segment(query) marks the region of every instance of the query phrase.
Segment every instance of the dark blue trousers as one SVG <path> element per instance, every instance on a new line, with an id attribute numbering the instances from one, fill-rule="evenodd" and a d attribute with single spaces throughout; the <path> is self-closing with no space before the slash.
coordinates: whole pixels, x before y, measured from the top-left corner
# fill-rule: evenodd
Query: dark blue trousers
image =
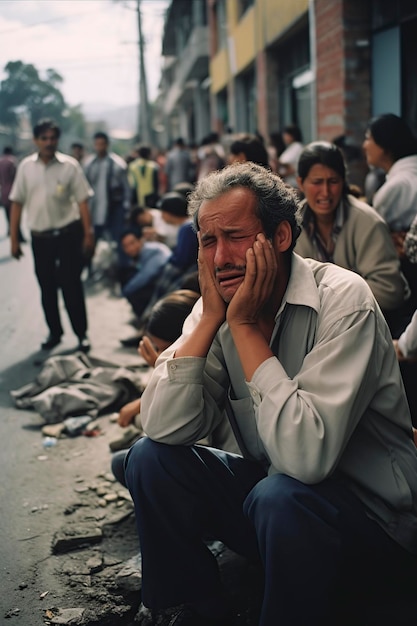
<path id="1" fill-rule="evenodd" d="M 142 559 L 143 582 L 142 597 L 144 605 L 155 610 L 188 602 L 203 615 L 216 618 L 226 610 L 216 562 L 203 540 L 207 536 L 215 537 L 239 554 L 261 562 L 264 570 L 264 596 L 259 626 L 305 626 L 379 624 L 414 626 L 417 619 L 401 621 L 397 603 L 404 605 L 417 580 L 417 559 L 398 546 L 378 525 L 366 516 L 362 504 L 336 480 L 328 479 L 317 485 L 306 485 L 290 477 L 278 474 L 267 477 L 259 465 L 228 453 L 199 446 L 188 447 L 159 444 L 145 438 L 137 442 L 128 452 L 125 468 L 126 481 L 134 502 Z M 387 619 L 387 603 L 395 609 L 396 620 Z M 347 618 L 347 610 L 353 611 L 354 617 Z"/>

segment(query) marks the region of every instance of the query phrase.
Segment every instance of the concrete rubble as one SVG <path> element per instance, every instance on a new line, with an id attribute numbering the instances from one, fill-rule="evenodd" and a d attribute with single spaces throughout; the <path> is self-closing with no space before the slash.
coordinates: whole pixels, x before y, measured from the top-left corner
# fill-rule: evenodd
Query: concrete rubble
<path id="1" fill-rule="evenodd" d="M 48 604 L 43 610 L 45 626 L 65 625 L 72 626 L 125 626 L 145 625 L 149 623 L 147 613 L 140 609 L 142 579 L 140 554 L 135 528 L 133 504 L 128 491 L 116 482 L 112 474 L 104 473 L 89 481 L 79 477 L 74 486 L 75 501 L 63 510 L 63 523 L 52 539 L 51 550 L 54 557 L 53 566 L 56 573 L 69 588 L 76 593 L 77 606 L 54 606 L 48 595 L 45 591 L 41 602 Z M 236 609 L 236 624 L 243 626 L 255 626 L 260 589 L 254 581 L 259 579 L 258 574 L 241 558 L 233 554 L 218 540 L 206 544 L 217 559 L 224 584 Z M 10 609 L 8 617 L 18 616 L 19 608 Z M 132 553 L 125 558 L 118 555 L 127 551 Z M 101 506 L 100 501 L 105 501 L 105 507 Z"/>

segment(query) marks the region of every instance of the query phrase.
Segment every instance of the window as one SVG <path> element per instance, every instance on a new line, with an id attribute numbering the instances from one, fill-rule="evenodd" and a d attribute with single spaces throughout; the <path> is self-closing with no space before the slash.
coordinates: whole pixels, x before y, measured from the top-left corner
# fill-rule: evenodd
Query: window
<path id="1" fill-rule="evenodd" d="M 254 133 L 257 129 L 257 113 L 256 100 L 255 77 L 254 69 L 253 68 L 237 78 L 236 85 L 236 108 L 237 132 L 249 132 Z"/>
<path id="2" fill-rule="evenodd" d="M 312 94 L 311 85 L 313 78 L 310 69 L 309 31 L 307 26 L 302 29 L 292 37 L 279 48 L 277 56 L 279 71 L 279 122 L 281 127 L 294 123 L 301 128 L 304 143 L 312 140 L 311 113 L 311 106 Z"/>

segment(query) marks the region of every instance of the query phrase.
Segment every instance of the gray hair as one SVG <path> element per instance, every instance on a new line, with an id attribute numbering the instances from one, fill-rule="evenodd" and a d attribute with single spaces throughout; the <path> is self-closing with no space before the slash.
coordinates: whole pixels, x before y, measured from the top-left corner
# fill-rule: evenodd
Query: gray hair
<path id="1" fill-rule="evenodd" d="M 196 188 L 190 195 L 188 201 L 188 214 L 193 217 L 195 230 L 199 232 L 198 213 L 203 201 L 213 200 L 233 189 L 241 187 L 249 189 L 255 196 L 257 200 L 256 213 L 262 224 L 267 238 L 272 239 L 280 222 L 286 221 L 290 224 L 292 232 L 292 250 L 300 233 L 301 216 L 299 205 L 299 199 L 296 191 L 284 183 L 280 177 L 261 166 L 251 162 L 233 164 L 219 171 L 210 173 L 199 182 Z"/>

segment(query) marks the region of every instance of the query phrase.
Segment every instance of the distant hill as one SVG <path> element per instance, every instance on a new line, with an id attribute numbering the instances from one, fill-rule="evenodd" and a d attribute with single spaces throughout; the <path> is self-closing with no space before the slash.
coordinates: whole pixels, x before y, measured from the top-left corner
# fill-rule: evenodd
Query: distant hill
<path id="1" fill-rule="evenodd" d="M 128 134 L 135 135 L 137 124 L 137 105 L 131 105 L 117 108 L 113 108 L 105 103 L 89 103 L 81 106 L 87 122 L 105 122 L 109 133 L 116 136 L 120 130 L 120 134 Z"/>

